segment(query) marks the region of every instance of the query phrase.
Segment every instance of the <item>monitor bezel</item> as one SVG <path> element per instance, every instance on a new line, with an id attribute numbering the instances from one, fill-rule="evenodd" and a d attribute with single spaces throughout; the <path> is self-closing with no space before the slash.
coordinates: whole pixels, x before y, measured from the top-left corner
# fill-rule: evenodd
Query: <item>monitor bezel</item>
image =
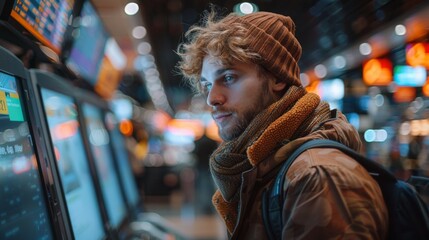
<path id="1" fill-rule="evenodd" d="M 74 48 L 78 38 L 73 37 L 72 31 L 79 29 L 79 26 L 72 26 L 72 28 L 69 28 L 66 41 L 61 51 L 60 60 L 63 65 L 67 67 L 68 70 L 77 76 L 93 89 L 96 85 L 98 81 L 98 77 L 100 69 L 105 53 L 105 48 L 100 60 L 98 58 L 99 63 L 99 67 L 97 75 L 93 77 L 96 79 L 92 83 L 92 79 L 88 79 L 77 71 L 72 69 L 69 65 L 68 61 L 70 60 L 72 51 Z M 83 9 L 85 4 L 90 4 L 97 16 L 101 23 L 104 32 L 107 34 L 106 41 L 111 37 L 111 34 L 106 27 L 101 17 L 99 12 L 96 8 L 94 4 L 91 0 L 75 0 L 79 3 L 75 5 L 75 19 L 81 18 Z"/>
<path id="2" fill-rule="evenodd" d="M 107 112 L 110 112 L 110 108 L 108 102 L 103 99 L 99 96 L 94 93 L 81 89 L 80 94 L 80 98 L 77 99 L 77 104 L 79 119 L 80 124 L 81 122 L 84 142 L 87 149 L 90 154 L 91 162 L 96 162 L 92 154 L 92 151 L 88 137 L 87 138 L 88 134 L 85 119 L 85 115 L 83 111 L 83 105 L 86 104 L 92 105 L 100 110 L 103 116 L 103 124 L 106 129 L 108 129 L 106 125 L 105 118 Z M 110 228 L 116 236 L 121 236 L 126 230 L 128 225 L 131 221 L 132 217 L 130 214 L 130 207 L 126 198 L 125 193 L 117 161 L 112 144 L 109 142 L 109 148 L 111 152 L 113 157 L 114 169 L 118 177 L 123 201 L 126 207 L 126 214 L 124 218 L 117 228 Z M 110 139 L 112 135 L 108 132 Z"/>
<path id="3" fill-rule="evenodd" d="M 14 77 L 21 94 L 20 99 L 22 104 L 23 112 L 27 119 L 34 152 L 37 160 L 39 177 L 45 203 L 49 217 L 50 224 L 52 228 L 51 231 L 55 238 L 70 239 L 72 235 L 68 225 L 68 220 L 63 199 L 59 190 L 58 185 L 57 176 L 51 165 L 47 159 L 47 153 L 46 146 L 44 144 L 43 137 L 40 133 L 41 127 L 31 103 L 33 99 L 30 97 L 29 78 L 28 72 L 21 61 L 9 51 L 0 46 L 0 71 L 10 75 Z"/>
<path id="4" fill-rule="evenodd" d="M 136 203 L 132 203 L 131 201 L 128 201 L 128 196 L 127 198 L 125 191 L 126 191 L 124 188 L 124 193 L 131 217 L 137 217 L 137 215 L 144 211 L 142 210 L 143 202 L 139 191 L 138 186 L 136 186 L 139 197 Z M 114 154 L 118 170 L 121 177 L 121 182 L 123 181 L 123 177 L 121 175 L 119 168 L 119 159 L 116 159 L 117 157 L 116 149 L 113 146 L 112 149 L 115 154 Z M 109 110 L 105 113 L 107 114 L 111 114 L 117 118 L 115 114 L 111 108 L 109 108 Z M 130 156 L 130 152 L 126 149 L 124 149 L 126 155 L 128 159 L 129 160 Z M 113 137 L 113 132 L 109 129 L 109 134 L 112 139 Z M 132 173 L 133 175 L 132 169 L 131 162 L 129 161 L 129 166 Z M 125 141 L 125 137 L 122 137 L 121 140 Z M 126 183 L 122 183 L 123 187 Z M 125 143 L 124 141 L 124 145 L 125 147 Z M 119 129 L 119 126 L 115 126 L 118 127 Z"/>
<path id="5" fill-rule="evenodd" d="M 0 2 L 0 20 L 4 20 L 6 21 L 8 20 L 14 4 L 15 0 L 5 0 Z"/>
<path id="6" fill-rule="evenodd" d="M 24 26 L 20 23 L 16 19 L 12 17 L 13 7 L 15 4 L 16 0 L 10 0 L 7 6 L 8 11 L 2 16 L 2 20 L 6 20 L 12 27 L 19 31 L 21 36 L 27 38 L 32 42 L 36 42 L 48 48 L 56 54 L 59 58 L 63 54 L 64 48 L 66 50 L 67 42 L 70 38 L 73 27 L 71 24 L 68 24 L 63 34 L 63 39 L 59 47 L 55 49 L 52 48 L 53 44 L 45 36 L 41 36 L 44 38 L 43 40 L 39 38 L 32 33 Z M 77 17 L 79 13 L 79 9 L 82 4 L 85 0 L 74 0 L 70 17 L 73 19 Z M 42 42 L 44 41 L 48 42 L 52 47 Z M 43 35 L 39 31 L 38 34 Z M 35 28 L 34 31 L 38 31 Z"/>
<path id="7" fill-rule="evenodd" d="M 45 70 L 35 69 L 30 69 L 29 73 L 34 96 L 33 107 L 39 113 L 39 117 L 42 127 L 41 127 L 44 137 L 45 135 L 44 142 L 49 150 L 48 152 L 48 158 L 52 164 L 54 166 L 58 176 L 58 183 L 65 206 L 67 206 L 65 195 L 61 182 L 61 179 L 58 167 L 55 163 L 55 155 L 51 136 L 49 132 L 49 126 L 44 111 L 43 102 L 41 94 L 41 89 L 47 89 L 67 96 L 73 99 L 73 100 L 76 105 L 76 99 L 80 98 L 79 89 L 63 78 Z M 100 208 L 101 219 L 104 227 L 104 239 L 109 239 L 110 231 L 108 224 L 106 224 L 107 220 L 107 215 L 104 202 L 101 197 L 101 190 L 96 178 L 96 172 L 94 164 L 88 156 L 87 146 L 84 146 L 85 154 L 87 157 L 92 181 L 96 192 L 97 202 Z M 73 230 L 69 213 L 67 207 L 66 210 L 69 226 L 73 235 Z M 82 127 L 80 127 L 80 133 L 83 137 Z"/>

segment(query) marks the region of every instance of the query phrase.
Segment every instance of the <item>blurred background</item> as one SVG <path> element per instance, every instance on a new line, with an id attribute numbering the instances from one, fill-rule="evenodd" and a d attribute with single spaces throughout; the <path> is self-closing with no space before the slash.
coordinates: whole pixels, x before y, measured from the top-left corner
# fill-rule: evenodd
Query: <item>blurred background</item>
<path id="1" fill-rule="evenodd" d="M 225 230 L 214 213 L 210 201 L 214 188 L 208 168 L 208 157 L 220 141 L 203 97 L 194 96 L 175 69 L 178 59 L 175 51 L 190 26 L 198 23 L 212 3 L 224 14 L 235 12 L 246 14 L 257 11 L 269 11 L 291 16 L 296 25 L 296 36 L 302 45 L 303 53 L 299 64 L 302 72 L 301 80 L 308 91 L 317 93 L 334 108 L 341 109 L 359 132 L 365 145 L 365 154 L 390 169 L 399 177 L 405 179 L 411 174 L 429 176 L 429 25 L 429 0 L 366 0 L 356 1 L 334 0 L 263 0 L 247 2 L 236 1 L 176 0 L 49 0 L 42 1 L 22 0 L 2 0 L 0 4 L 0 45 L 7 48 L 22 60 L 27 68 L 43 69 L 59 75 L 77 87 L 91 91 L 107 102 L 120 120 L 120 129 L 125 138 L 135 179 L 146 210 L 159 213 L 167 218 L 175 228 L 195 239 L 223 239 Z"/>

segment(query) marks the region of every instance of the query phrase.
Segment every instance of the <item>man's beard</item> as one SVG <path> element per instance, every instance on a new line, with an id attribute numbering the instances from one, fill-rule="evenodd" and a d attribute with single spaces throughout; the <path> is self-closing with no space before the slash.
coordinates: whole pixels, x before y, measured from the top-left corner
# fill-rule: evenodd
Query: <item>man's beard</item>
<path id="1" fill-rule="evenodd" d="M 238 118 L 236 125 L 232 127 L 232 129 L 228 131 L 219 131 L 220 136 L 223 140 L 228 141 L 229 141 L 238 137 L 242 134 L 256 116 L 256 115 L 260 113 L 263 108 L 259 107 L 256 109 L 248 109 L 250 110 L 242 114 L 242 116 Z"/>
<path id="2" fill-rule="evenodd" d="M 274 95 L 268 91 L 268 84 L 264 84 L 262 89 L 263 90 L 259 92 L 260 96 L 254 99 L 257 101 L 253 105 L 254 107 L 248 109 L 244 112 L 237 116 L 238 112 L 234 109 L 222 109 L 223 112 L 230 112 L 234 113 L 237 121 L 235 125 L 230 127 L 230 129 L 226 129 L 222 131 L 223 129 L 219 128 L 219 134 L 221 138 L 225 141 L 229 141 L 234 139 L 240 136 L 245 130 L 256 116 L 274 102 L 277 100 Z M 252 107 L 252 104 L 248 105 Z"/>

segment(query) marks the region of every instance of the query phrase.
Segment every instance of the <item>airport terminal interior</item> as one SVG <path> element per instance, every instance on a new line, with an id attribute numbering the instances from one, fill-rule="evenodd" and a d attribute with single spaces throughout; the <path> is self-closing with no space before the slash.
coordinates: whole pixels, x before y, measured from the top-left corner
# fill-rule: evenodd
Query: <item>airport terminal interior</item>
<path id="1" fill-rule="evenodd" d="M 227 238 L 226 229 L 211 203 L 215 187 L 209 169 L 209 157 L 221 141 L 204 97 L 195 95 L 177 72 L 177 46 L 184 38 L 184 33 L 214 6 L 222 13 L 248 14 L 257 11 L 269 11 L 290 16 L 295 21 L 297 38 L 302 43 L 303 53 L 299 63 L 302 83 L 308 91 L 316 93 L 333 108 L 340 109 L 358 131 L 364 144 L 364 154 L 388 169 L 398 178 L 407 179 L 410 175 L 429 176 L 429 1 L 425 0 L 259 0 L 255 1 L 137 0 L 0 0 L 0 239 L 149 239 L 218 240 Z"/>

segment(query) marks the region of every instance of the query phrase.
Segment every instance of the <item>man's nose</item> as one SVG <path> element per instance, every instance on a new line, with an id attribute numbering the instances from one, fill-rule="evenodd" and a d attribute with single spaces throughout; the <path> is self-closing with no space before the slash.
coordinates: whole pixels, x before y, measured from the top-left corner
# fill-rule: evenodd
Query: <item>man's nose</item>
<path id="1" fill-rule="evenodd" d="M 226 97 L 225 94 L 220 87 L 219 87 L 214 84 L 213 84 L 212 88 L 209 91 L 207 95 L 207 104 L 212 107 L 222 105 L 226 102 L 225 101 Z"/>

